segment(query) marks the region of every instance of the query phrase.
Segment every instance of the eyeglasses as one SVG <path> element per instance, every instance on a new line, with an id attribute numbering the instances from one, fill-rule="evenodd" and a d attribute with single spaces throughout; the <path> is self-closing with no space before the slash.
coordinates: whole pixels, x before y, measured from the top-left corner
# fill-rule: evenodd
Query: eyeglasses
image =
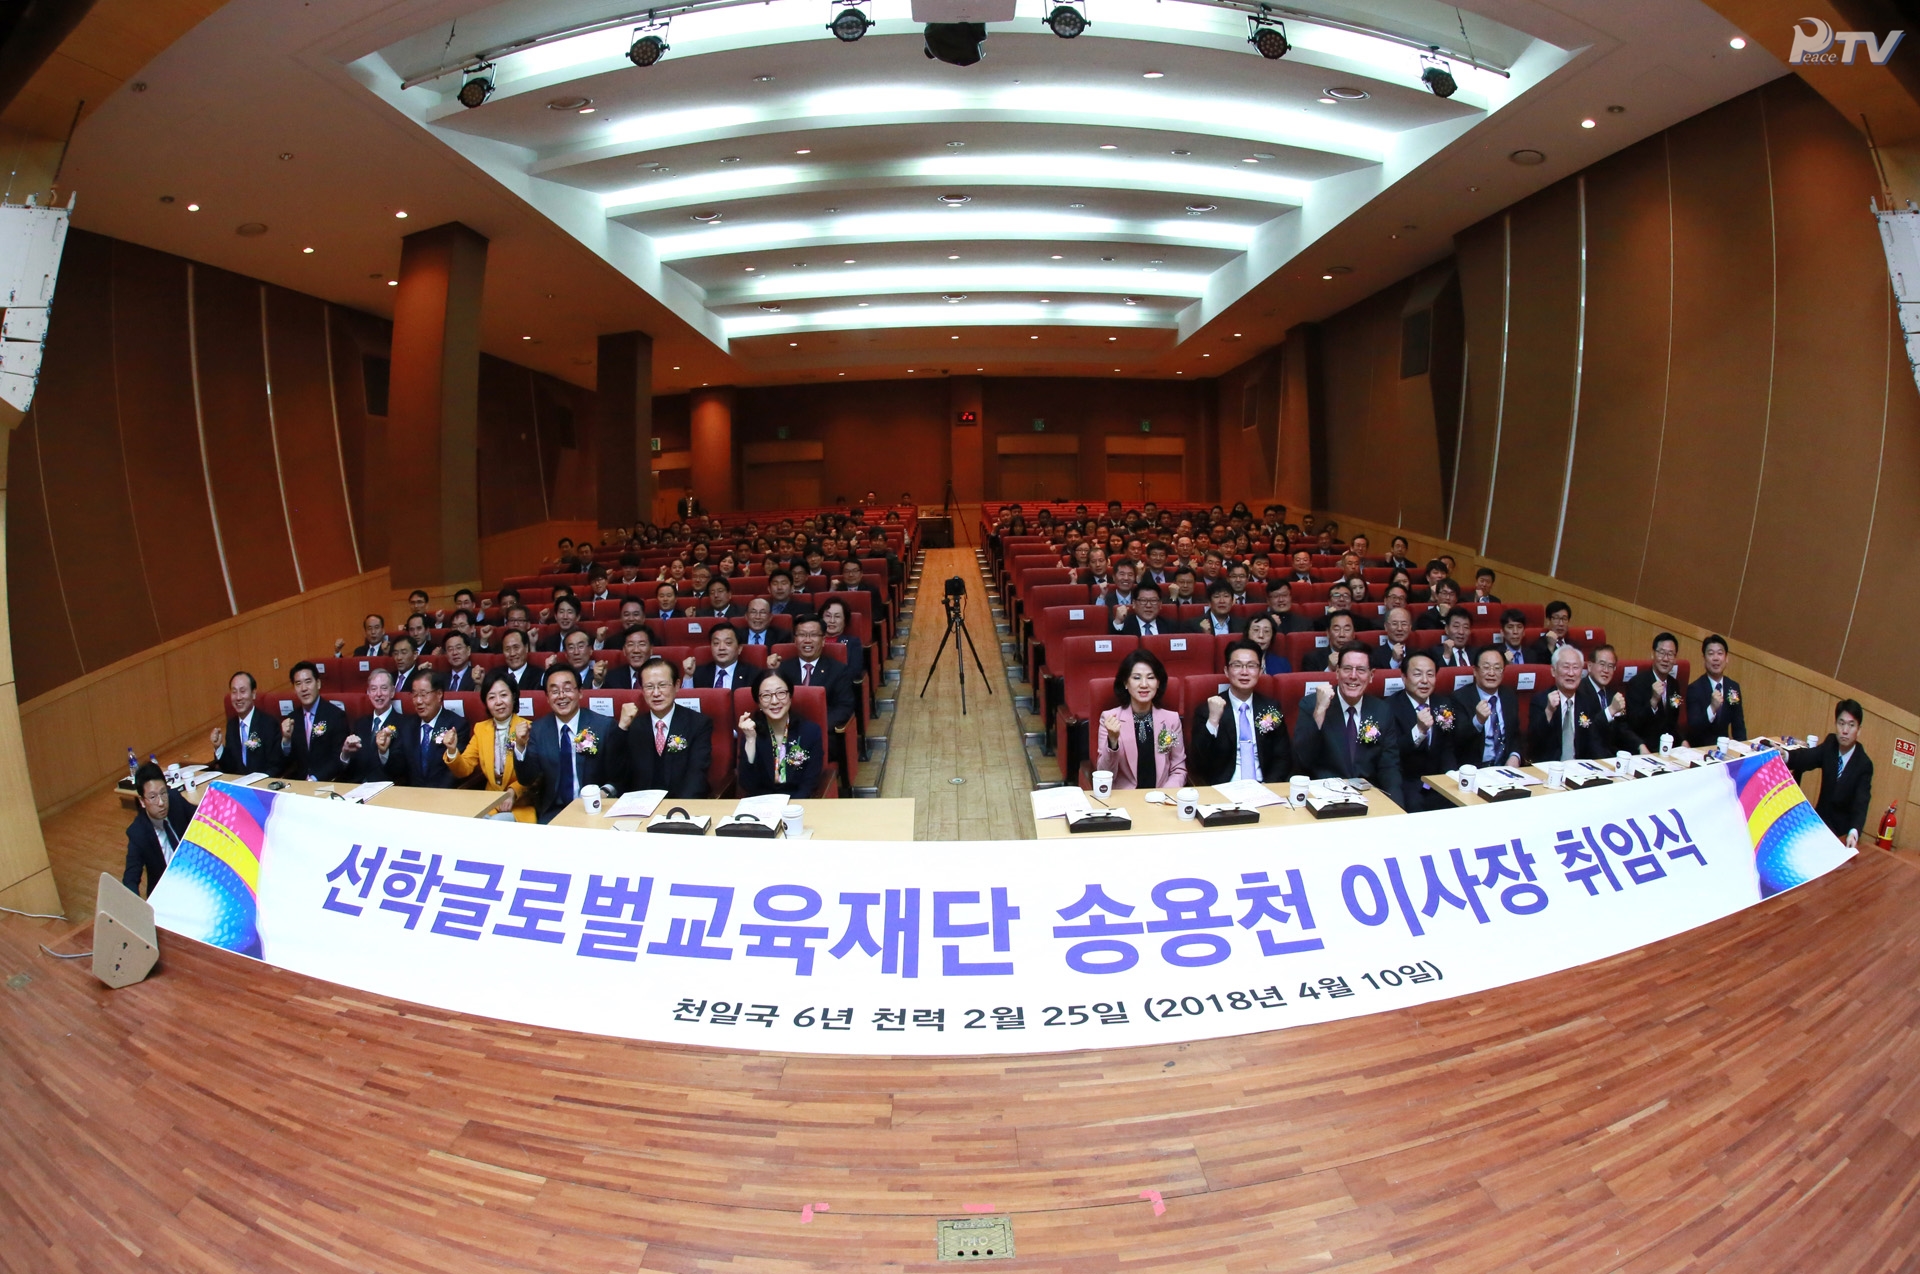
<path id="1" fill-rule="evenodd" d="M 1254 662 L 1242 660 L 1229 663 L 1227 667 L 1229 671 L 1249 671 L 1258 672 L 1260 665 Z"/>

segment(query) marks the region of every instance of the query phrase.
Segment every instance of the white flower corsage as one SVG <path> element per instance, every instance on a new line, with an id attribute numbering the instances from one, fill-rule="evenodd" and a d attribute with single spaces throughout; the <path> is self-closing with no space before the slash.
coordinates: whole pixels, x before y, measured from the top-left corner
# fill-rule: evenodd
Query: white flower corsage
<path id="1" fill-rule="evenodd" d="M 678 753 L 686 750 L 689 746 L 686 738 L 675 733 L 667 738 L 665 749 L 666 753 Z"/>
<path id="2" fill-rule="evenodd" d="M 1255 726 L 1258 733 L 1269 733 L 1281 726 L 1282 720 L 1280 711 L 1275 708 L 1266 708 L 1255 718 Z"/>

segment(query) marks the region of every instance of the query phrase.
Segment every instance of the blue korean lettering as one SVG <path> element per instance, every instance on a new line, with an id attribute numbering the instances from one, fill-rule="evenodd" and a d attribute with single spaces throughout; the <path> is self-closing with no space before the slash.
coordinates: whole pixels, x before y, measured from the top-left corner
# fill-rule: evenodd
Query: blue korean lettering
<path id="1" fill-rule="evenodd" d="M 740 934 L 756 939 L 743 950 L 746 956 L 792 959 L 798 976 L 811 976 L 815 954 L 811 942 L 827 937 L 829 930 L 825 925 L 802 925 L 797 922 L 811 919 L 819 914 L 823 902 L 817 891 L 803 886 L 790 884 L 769 886 L 757 892 L 753 904 L 756 913 L 773 924 L 741 924 Z M 797 899 L 797 905 L 788 908 L 775 905 L 783 898 Z"/>
<path id="2" fill-rule="evenodd" d="M 369 897 L 376 875 L 387 853 L 387 847 L 379 846 L 370 859 L 362 859 L 362 845 L 354 844 L 345 859 L 325 876 L 327 881 L 334 882 L 346 876 L 348 885 L 359 885 L 357 896 L 363 900 Z M 323 908 L 356 917 L 362 914 L 364 908 L 339 900 L 340 885 L 335 884 L 329 890 L 327 898 L 322 904 Z"/>
<path id="3" fill-rule="evenodd" d="M 1397 903 L 1401 914 L 1412 936 L 1424 936 L 1425 931 L 1411 902 L 1398 859 L 1390 856 L 1384 860 L 1391 891 L 1391 901 L 1388 889 L 1370 867 L 1363 864 L 1350 865 L 1342 874 L 1342 893 L 1350 914 L 1361 923 L 1371 926 L 1383 925 L 1391 913 L 1393 903 Z M 1371 897 L 1371 906 L 1363 906 L 1357 890 L 1363 883 Z"/>
<path id="4" fill-rule="evenodd" d="M 565 916 L 564 904 L 570 890 L 571 874 L 524 869 L 520 873 L 521 887 L 516 890 L 508 912 L 520 920 L 520 924 L 499 923 L 493 926 L 492 932 L 497 935 L 557 944 L 564 941 L 565 935 L 561 929 L 543 927 L 549 923 L 557 925 Z M 555 905 L 541 907 L 541 902 Z"/>
<path id="5" fill-rule="evenodd" d="M 482 877 L 485 884 L 470 885 L 449 881 L 440 885 L 441 906 L 432 923 L 430 932 L 470 940 L 480 939 L 492 906 L 504 897 L 499 885 L 505 869 L 503 865 L 469 860 L 455 860 L 455 874 Z"/>
<path id="6" fill-rule="evenodd" d="M 650 900 L 653 877 L 639 877 L 630 885 L 626 878 L 616 877 L 609 880 L 598 875 L 591 875 L 581 908 L 586 920 L 576 955 L 631 962 L 637 959 L 639 943 Z"/>
<path id="7" fill-rule="evenodd" d="M 1549 900 L 1544 888 L 1538 885 L 1534 870 L 1535 856 L 1526 851 L 1521 840 L 1515 837 L 1508 845 L 1494 845 L 1476 848 L 1474 852 L 1486 868 L 1481 884 L 1492 890 L 1498 880 L 1511 880 L 1517 883 L 1502 887 L 1499 895 L 1502 907 L 1514 915 L 1532 915 L 1545 909 Z M 1510 851 L 1514 864 L 1510 867 L 1505 860 Z"/>
<path id="8" fill-rule="evenodd" d="M 1309 906 L 1300 872 L 1296 869 L 1288 869 L 1286 888 L 1271 883 L 1267 872 L 1242 873 L 1241 881 L 1246 887 L 1236 891 L 1236 897 L 1249 904 L 1248 912 L 1237 921 L 1244 928 L 1250 929 L 1270 921 L 1280 925 L 1291 924 L 1297 915 L 1301 929 L 1311 931 L 1316 925 Z M 1324 941 L 1318 937 L 1279 941 L 1271 929 L 1255 929 L 1264 955 L 1272 956 L 1324 949 Z M 1282 907 L 1273 905 L 1276 900 L 1286 905 Z"/>
<path id="9" fill-rule="evenodd" d="M 1071 921 L 1087 917 L 1084 924 L 1055 926 L 1052 931 L 1055 938 L 1078 938 L 1065 954 L 1067 965 L 1080 973 L 1105 974 L 1127 971 L 1137 964 L 1140 954 L 1132 944 L 1119 940 L 1123 936 L 1142 935 L 1145 931 L 1145 923 L 1125 920 L 1135 912 L 1135 906 L 1112 900 L 1098 883 L 1087 885 L 1080 900 L 1056 913 L 1061 919 Z M 1114 957 L 1108 960 L 1097 960 L 1093 957 L 1104 955 Z M 1121 917 L 1119 923 L 1108 917 Z"/>
<path id="10" fill-rule="evenodd" d="M 1179 935 L 1165 940 L 1161 949 L 1162 959 L 1178 967 L 1203 967 L 1221 962 L 1231 955 L 1231 942 L 1220 934 L 1196 932 L 1203 929 L 1231 928 L 1232 920 L 1228 915 L 1212 913 L 1211 908 L 1218 901 L 1219 891 L 1211 882 L 1198 878 L 1177 878 L 1159 882 L 1151 891 L 1153 902 L 1164 912 L 1164 918 L 1148 922 L 1145 929 L 1151 933 L 1171 932 Z M 1180 893 L 1196 894 L 1194 898 L 1180 899 L 1173 896 Z"/>
<path id="11" fill-rule="evenodd" d="M 1478 923 L 1489 924 L 1489 916 L 1479 896 L 1482 882 L 1466 868 L 1462 849 L 1456 848 L 1449 852 L 1454 879 L 1462 891 L 1456 895 L 1442 880 L 1433 855 L 1422 855 L 1421 859 L 1426 887 L 1426 897 L 1420 909 L 1422 915 L 1432 919 L 1443 902 L 1458 909 L 1472 911 Z"/>
<path id="12" fill-rule="evenodd" d="M 952 907 L 980 904 L 980 894 L 976 891 L 933 891 L 933 936 L 937 938 L 967 938 L 992 934 L 992 950 L 998 954 L 1010 951 L 1010 922 L 1020 917 L 1020 908 L 1010 905 L 1008 890 L 1003 887 L 992 887 L 989 892 L 990 920 L 965 923 L 954 920 L 951 915 Z M 942 947 L 942 972 L 944 976 L 1010 976 L 1014 970 L 1012 961 L 962 962 L 960 944 L 952 943 Z"/>
<path id="13" fill-rule="evenodd" d="M 424 860 L 418 850 L 404 850 L 389 863 L 387 875 L 382 879 L 381 890 L 386 896 L 379 904 L 380 909 L 389 910 L 408 916 L 403 928 L 411 930 L 415 927 L 426 902 L 435 887 L 445 882 L 440 869 L 442 854 L 433 854 L 430 860 Z"/>
<path id="14" fill-rule="evenodd" d="M 692 958 L 730 960 L 733 953 L 732 947 L 708 944 L 705 940 L 723 937 L 735 890 L 731 887 L 673 884 L 669 888 L 669 896 L 707 899 L 714 905 L 709 917 L 674 917 L 669 920 L 669 933 L 667 941 L 648 943 L 647 953 Z"/>
<path id="15" fill-rule="evenodd" d="M 887 889 L 884 896 L 883 939 L 877 942 L 871 934 L 868 911 L 882 902 L 882 894 L 849 892 L 838 895 L 840 904 L 849 908 L 847 926 L 841 937 L 828 951 L 839 960 L 857 948 L 869 956 L 882 955 L 882 974 L 917 979 L 921 912 L 920 889 Z"/>

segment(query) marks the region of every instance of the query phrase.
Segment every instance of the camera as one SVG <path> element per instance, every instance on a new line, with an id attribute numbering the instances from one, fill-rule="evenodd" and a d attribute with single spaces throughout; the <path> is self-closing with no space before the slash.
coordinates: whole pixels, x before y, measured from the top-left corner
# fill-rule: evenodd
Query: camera
<path id="1" fill-rule="evenodd" d="M 947 597 L 965 597 L 967 589 L 965 578 L 956 575 L 945 580 L 944 592 Z"/>

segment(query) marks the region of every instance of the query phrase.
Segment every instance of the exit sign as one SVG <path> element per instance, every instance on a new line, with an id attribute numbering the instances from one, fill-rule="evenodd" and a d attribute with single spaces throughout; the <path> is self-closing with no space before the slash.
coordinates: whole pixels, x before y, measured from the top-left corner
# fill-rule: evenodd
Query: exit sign
<path id="1" fill-rule="evenodd" d="M 1046 426 L 1046 421 L 1042 418 L 1033 418 L 1032 425 L 1034 432 L 1043 432 Z"/>
<path id="2" fill-rule="evenodd" d="M 662 439 L 656 436 L 651 439 L 651 450 L 656 453 L 662 452 Z"/>
<path id="3" fill-rule="evenodd" d="M 1150 419 L 1143 419 L 1139 421 L 1141 433 L 1149 433 L 1151 428 L 1151 423 Z"/>

